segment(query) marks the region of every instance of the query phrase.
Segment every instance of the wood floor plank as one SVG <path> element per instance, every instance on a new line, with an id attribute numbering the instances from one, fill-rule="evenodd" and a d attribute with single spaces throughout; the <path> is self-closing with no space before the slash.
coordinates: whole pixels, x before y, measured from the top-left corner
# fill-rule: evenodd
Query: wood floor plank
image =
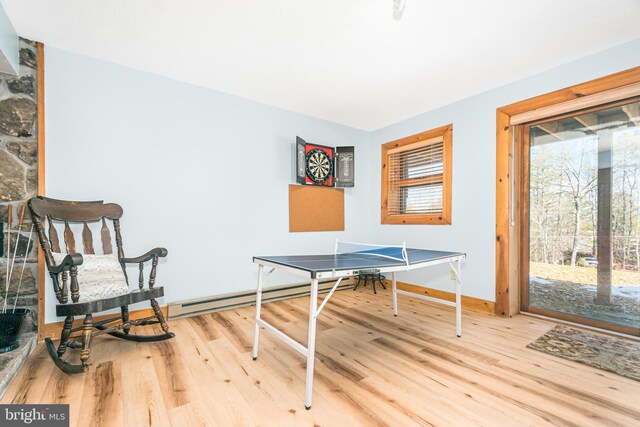
<path id="1" fill-rule="evenodd" d="M 175 332 L 180 334 L 184 344 L 182 352 L 182 360 L 193 378 L 208 378 L 208 382 L 199 384 L 198 391 L 200 396 L 208 396 L 204 401 L 208 405 L 214 421 L 219 425 L 252 425 L 254 421 L 251 413 L 244 410 L 251 402 L 244 390 L 239 389 L 233 376 L 229 375 L 230 363 L 227 359 L 221 358 L 219 352 L 211 351 L 212 346 L 216 346 L 224 340 L 217 340 L 205 342 L 199 340 L 197 333 L 186 323 L 177 324 Z M 258 405 L 265 405 L 266 399 L 262 399 L 257 402 Z M 229 344 L 236 352 L 234 346 Z M 226 403 L 222 406 L 220 402 Z"/>
<path id="2" fill-rule="evenodd" d="M 252 360 L 255 306 L 169 322 L 176 338 L 159 343 L 134 343 L 101 336 L 93 341 L 89 372 L 77 375 L 62 374 L 52 363 L 40 343 L 3 398 L 1 403 L 70 403 L 71 426 L 199 426 L 416 426 L 511 426 L 515 425 L 606 426 L 639 426 L 640 382 L 525 348 L 527 344 L 554 327 L 552 322 L 522 316 L 506 319 L 468 311 L 463 312 L 463 337 L 455 337 L 455 314 L 452 308 L 405 296 L 399 298 L 400 316 L 393 317 L 390 291 L 380 289 L 375 296 L 370 287 L 336 292 L 319 317 L 316 341 L 316 363 L 313 408 L 308 412 L 303 406 L 306 366 L 304 357 L 262 328 L 258 360 Z M 265 320 L 307 345 L 309 297 L 268 303 L 262 308 Z M 158 333 L 157 324 L 137 329 L 134 333 Z"/>
<path id="3" fill-rule="evenodd" d="M 192 377 L 184 360 L 182 352 L 182 347 L 177 340 L 167 340 L 151 344 L 151 355 L 165 405 L 168 411 L 172 409 L 200 399 L 198 387 L 198 380 Z"/>
<path id="4" fill-rule="evenodd" d="M 71 419 L 78 419 L 80 415 L 80 411 L 81 407 L 80 403 L 84 396 L 85 379 L 83 375 L 69 375 L 56 368 L 50 375 L 42 396 L 40 401 L 55 404 L 69 404 L 70 413 L 69 415 Z M 43 363 L 50 363 L 46 359 Z"/>
<path id="5" fill-rule="evenodd" d="M 238 321 L 242 320 L 240 311 L 231 310 L 231 311 L 213 313 L 210 316 L 216 326 L 228 340 L 234 344 L 239 352 L 244 352 L 252 350 L 252 330 L 248 330 L 245 328 L 238 328 Z"/>
<path id="6" fill-rule="evenodd" d="M 517 413 L 502 406 L 490 407 L 494 403 L 499 403 L 490 395 L 479 393 L 470 394 L 468 384 L 458 382 L 444 375 L 438 370 L 426 369 L 421 366 L 416 367 L 412 361 L 420 354 L 417 348 L 413 349 L 415 356 L 409 357 L 405 355 L 399 356 L 382 348 L 376 348 L 377 338 L 368 342 L 363 349 L 356 349 L 356 343 L 349 345 L 350 333 L 345 330 L 343 340 L 338 339 L 335 335 L 331 338 L 337 345 L 342 341 L 341 352 L 347 359 L 351 358 L 357 363 L 370 369 L 376 375 L 371 375 L 364 381 L 369 382 L 385 381 L 391 387 L 401 387 L 406 391 L 402 393 L 396 393 L 395 396 L 420 396 L 419 402 L 428 402 L 428 407 L 436 411 L 435 416 L 454 412 L 458 415 L 465 415 L 469 419 L 457 421 L 465 425 L 475 424 L 476 415 L 485 414 L 495 416 L 497 411 L 513 420 Z M 466 402 L 462 407 L 458 402 Z"/>
<path id="7" fill-rule="evenodd" d="M 117 360 L 115 361 L 108 361 L 95 364 L 90 371 L 84 374 L 85 380 L 84 390 L 86 390 L 76 422 L 78 426 L 109 426 L 124 425 L 124 419 L 121 376 L 121 361 Z"/>
<path id="8" fill-rule="evenodd" d="M 40 402 L 45 391 L 51 374 L 56 368 L 52 362 L 44 345 L 42 343 L 37 346 L 8 389 L 2 399 L 2 403 L 20 404 Z"/>
<path id="9" fill-rule="evenodd" d="M 190 323 L 195 330 L 201 335 L 203 340 L 210 341 L 218 339 L 222 337 L 222 334 L 208 318 L 212 315 L 208 315 L 194 316 L 186 319 L 188 323 Z"/>
<path id="10" fill-rule="evenodd" d="M 469 404 L 459 408 L 455 403 L 467 397 L 464 392 L 458 391 L 434 377 L 429 377 L 427 382 L 425 376 L 416 376 L 416 371 L 409 364 L 400 364 L 388 355 L 381 352 L 369 341 L 359 348 L 353 344 L 349 345 L 350 335 L 345 329 L 343 337 L 339 338 L 335 335 L 331 338 L 338 344 L 342 344 L 339 353 L 344 363 L 353 363 L 366 369 L 371 373 L 361 382 L 377 388 L 383 393 L 388 393 L 388 399 L 398 400 L 406 405 L 413 406 L 417 401 L 423 411 L 428 410 L 430 414 L 429 420 L 434 420 L 442 414 L 456 411 L 455 418 L 459 415 L 465 417 L 458 421 L 467 425 L 478 424 L 472 421 L 476 412 L 481 412 L 481 405 Z M 398 398 L 404 396 L 420 396 L 420 399 Z M 422 403 L 429 402 L 428 406 Z"/>
<path id="11" fill-rule="evenodd" d="M 215 427 L 220 425 L 215 422 L 209 409 L 206 403 L 202 401 L 193 401 L 179 407 L 172 408 L 169 412 L 169 421 L 172 426 L 208 427 Z"/>
<path id="12" fill-rule="evenodd" d="M 121 374 L 123 394 L 122 399 L 125 425 L 136 426 L 157 426 L 164 427 L 170 425 L 167 409 L 165 405 L 151 352 L 152 347 L 138 342 L 135 353 L 126 357 L 125 367 Z"/>

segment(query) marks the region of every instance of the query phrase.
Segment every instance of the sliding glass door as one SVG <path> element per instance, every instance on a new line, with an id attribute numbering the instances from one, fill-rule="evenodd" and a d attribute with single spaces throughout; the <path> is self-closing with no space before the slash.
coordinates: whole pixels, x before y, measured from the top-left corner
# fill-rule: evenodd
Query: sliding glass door
<path id="1" fill-rule="evenodd" d="M 520 134 L 524 144 L 521 180 L 523 197 L 521 246 L 522 250 L 521 310 L 532 312 L 640 336 L 640 102 L 636 100 L 559 118 L 523 125 Z"/>

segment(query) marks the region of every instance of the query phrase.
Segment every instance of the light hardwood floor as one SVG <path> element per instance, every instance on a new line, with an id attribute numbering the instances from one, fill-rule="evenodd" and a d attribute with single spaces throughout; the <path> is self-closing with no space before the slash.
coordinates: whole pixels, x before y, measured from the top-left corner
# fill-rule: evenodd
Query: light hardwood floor
<path id="1" fill-rule="evenodd" d="M 524 348 L 526 344 L 553 327 L 553 323 L 521 316 L 506 319 L 470 312 L 463 313 L 463 337 L 455 337 L 454 309 L 399 296 L 400 317 L 393 318 L 389 290 L 372 296 L 368 287 L 355 292 L 348 290 L 336 293 L 319 318 L 313 407 L 309 412 L 303 408 L 305 363 L 301 355 L 262 331 L 259 359 L 252 362 L 251 353 L 254 306 L 170 322 L 175 339 L 153 344 L 124 342 L 107 336 L 94 339 L 89 373 L 71 376 L 57 370 L 40 344 L 3 398 L 2 403 L 69 403 L 72 426 L 185 426 L 208 425 L 232 426 L 257 425 L 290 426 L 424 425 L 453 426 L 481 425 L 494 426 L 554 425 L 569 426 L 613 425 L 626 426 L 640 425 L 640 382 Z M 308 297 L 265 304 L 262 317 L 306 344 Z"/>

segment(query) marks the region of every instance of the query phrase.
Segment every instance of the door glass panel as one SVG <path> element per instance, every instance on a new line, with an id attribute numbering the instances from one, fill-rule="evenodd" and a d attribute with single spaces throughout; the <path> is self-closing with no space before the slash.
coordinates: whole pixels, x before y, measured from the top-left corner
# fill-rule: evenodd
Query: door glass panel
<path id="1" fill-rule="evenodd" d="M 529 266 L 528 307 L 575 316 L 577 321 L 589 319 L 630 328 L 640 328 L 640 101 L 531 126 L 529 136 Z"/>

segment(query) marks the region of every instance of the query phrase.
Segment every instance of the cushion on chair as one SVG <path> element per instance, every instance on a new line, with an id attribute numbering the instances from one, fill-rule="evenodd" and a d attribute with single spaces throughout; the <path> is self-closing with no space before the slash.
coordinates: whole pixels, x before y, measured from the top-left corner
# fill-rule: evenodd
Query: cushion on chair
<path id="1" fill-rule="evenodd" d="M 78 266 L 79 302 L 85 302 L 98 300 L 126 294 L 130 292 L 120 263 L 116 255 L 97 255 L 83 254 L 83 264 Z M 59 265 L 67 254 L 57 253 L 53 253 L 54 262 Z"/>

